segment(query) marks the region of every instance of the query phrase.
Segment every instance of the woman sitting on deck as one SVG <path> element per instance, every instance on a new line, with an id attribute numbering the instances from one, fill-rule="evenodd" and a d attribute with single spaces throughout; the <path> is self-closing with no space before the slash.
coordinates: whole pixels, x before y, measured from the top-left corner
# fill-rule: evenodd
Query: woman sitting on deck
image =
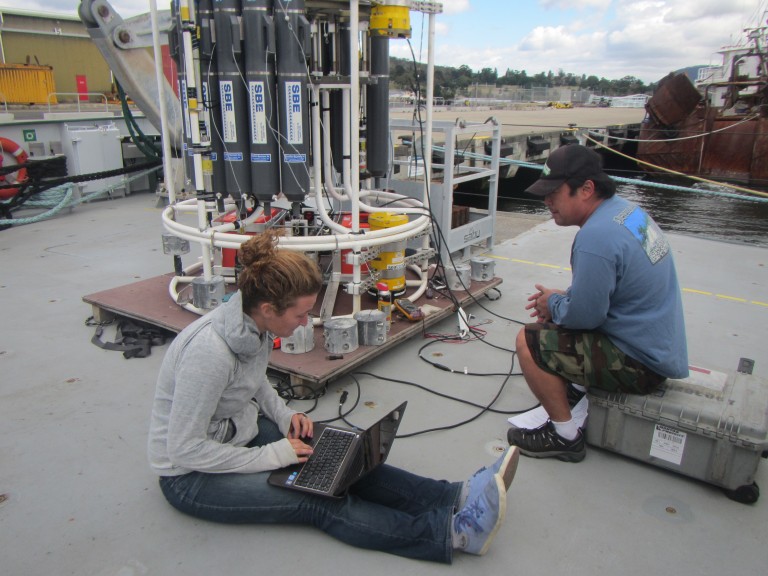
<path id="1" fill-rule="evenodd" d="M 313 448 L 304 441 L 313 437 L 313 422 L 309 417 L 288 407 L 269 383 L 266 374 L 274 338 L 291 336 L 297 327 L 306 325 L 323 283 L 316 264 L 302 253 L 278 250 L 276 236 L 268 232 L 254 237 L 242 245 L 239 256 L 243 269 L 238 278 L 239 290 L 226 302 L 185 328 L 170 346 L 159 373 L 149 436 L 149 460 L 167 500 L 177 509 L 198 518 L 225 523 L 279 523 L 310 524 L 351 545 L 388 552 L 406 557 L 450 563 L 455 548 L 471 554 L 485 554 L 502 521 L 506 510 L 506 493 L 517 466 L 518 448 L 509 448 L 492 467 L 479 469 L 467 482 L 449 482 L 421 477 L 389 465 L 381 465 L 352 486 L 341 500 L 271 486 L 267 480 L 272 470 L 307 461 Z"/>

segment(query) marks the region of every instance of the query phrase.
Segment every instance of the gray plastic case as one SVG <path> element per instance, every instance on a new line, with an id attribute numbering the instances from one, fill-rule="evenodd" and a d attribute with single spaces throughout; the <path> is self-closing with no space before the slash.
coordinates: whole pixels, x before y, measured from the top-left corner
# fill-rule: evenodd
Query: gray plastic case
<path id="1" fill-rule="evenodd" d="M 741 372 L 723 373 L 692 367 L 688 378 L 681 380 L 667 380 L 651 395 L 636 395 L 589 390 L 589 412 L 586 440 L 590 444 L 731 490 L 752 487 L 760 457 L 768 447 L 768 381 Z"/>

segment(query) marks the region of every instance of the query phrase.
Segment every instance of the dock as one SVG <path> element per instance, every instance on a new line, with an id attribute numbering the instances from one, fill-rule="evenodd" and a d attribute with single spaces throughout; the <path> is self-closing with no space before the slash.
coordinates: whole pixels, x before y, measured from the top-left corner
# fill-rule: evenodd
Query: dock
<path id="1" fill-rule="evenodd" d="M 142 161 L 142 156 L 130 141 L 130 134 L 119 107 L 85 104 L 76 108 L 63 104 L 55 107 L 52 113 L 45 107 L 9 106 L 8 110 L 0 115 L 0 135 L 24 147 L 31 157 L 66 154 L 68 174 L 73 176 L 121 168 Z M 618 151 L 624 150 L 626 144 L 620 139 L 637 137 L 646 110 L 639 108 L 584 108 L 558 109 L 532 103 L 514 108 L 494 109 L 486 107 L 442 107 L 435 110 L 433 117 L 435 121 L 457 122 L 462 121 L 483 123 L 493 117 L 501 126 L 502 146 L 501 157 L 511 161 L 543 164 L 550 151 L 575 140 L 590 146 L 596 145 L 584 139 L 587 130 L 591 130 L 595 139 Z M 112 181 L 111 185 L 124 193 L 147 191 L 157 183 L 155 179 L 144 176 L 137 180 L 127 181 L 121 186 Z M 457 149 L 479 155 L 487 154 L 484 136 L 480 135 L 468 142 L 461 142 Z M 108 184 L 98 181 L 78 185 L 78 194 L 85 197 Z M 147 136 L 160 137 L 141 112 L 135 111 L 137 122 Z M 412 120 L 412 112 L 392 109 L 389 116 L 394 120 Z M 498 172 L 501 178 L 514 176 L 518 167 L 505 163 Z M 76 136 L 79 142 L 88 136 L 89 153 L 82 153 L 71 144 Z"/>
<path id="2" fill-rule="evenodd" d="M 492 118 L 501 124 L 502 146 L 501 157 L 517 162 L 543 163 L 551 151 L 562 145 L 577 142 L 592 147 L 597 145 L 583 137 L 589 132 L 593 139 L 618 152 L 632 151 L 624 140 L 638 137 L 645 112 L 645 108 L 601 108 L 591 107 L 557 108 L 530 103 L 513 108 L 467 107 L 447 107 L 435 110 L 432 117 L 436 121 L 461 121 L 484 123 Z M 481 138 L 476 143 L 457 147 L 478 154 L 486 153 Z M 394 110 L 390 113 L 392 119 L 410 119 L 413 113 Z M 500 177 L 514 176 L 516 168 L 500 171 Z"/>

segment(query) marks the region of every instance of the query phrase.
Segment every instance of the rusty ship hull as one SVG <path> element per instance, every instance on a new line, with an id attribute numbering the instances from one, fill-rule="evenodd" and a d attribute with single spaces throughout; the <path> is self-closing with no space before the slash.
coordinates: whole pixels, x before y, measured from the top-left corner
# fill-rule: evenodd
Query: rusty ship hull
<path id="1" fill-rule="evenodd" d="M 759 187 L 768 187 L 768 121 L 763 112 L 725 115 L 721 108 L 708 106 L 700 94 L 684 75 L 668 76 L 647 106 L 648 116 L 641 125 L 637 157 L 646 171 L 656 174 L 667 174 L 672 171 L 719 181 L 737 182 Z"/>

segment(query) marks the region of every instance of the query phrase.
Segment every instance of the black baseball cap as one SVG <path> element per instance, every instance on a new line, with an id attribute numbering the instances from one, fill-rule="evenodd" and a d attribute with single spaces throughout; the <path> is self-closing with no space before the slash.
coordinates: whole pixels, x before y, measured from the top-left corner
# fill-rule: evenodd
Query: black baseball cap
<path id="1" fill-rule="evenodd" d="M 587 180 L 600 181 L 610 180 L 609 176 L 602 171 L 602 158 L 594 150 L 578 144 L 569 144 L 558 148 L 552 152 L 546 161 L 540 178 L 532 185 L 526 189 L 528 193 L 539 196 L 545 196 L 555 191 L 565 182 L 578 182 L 579 185 Z"/>

